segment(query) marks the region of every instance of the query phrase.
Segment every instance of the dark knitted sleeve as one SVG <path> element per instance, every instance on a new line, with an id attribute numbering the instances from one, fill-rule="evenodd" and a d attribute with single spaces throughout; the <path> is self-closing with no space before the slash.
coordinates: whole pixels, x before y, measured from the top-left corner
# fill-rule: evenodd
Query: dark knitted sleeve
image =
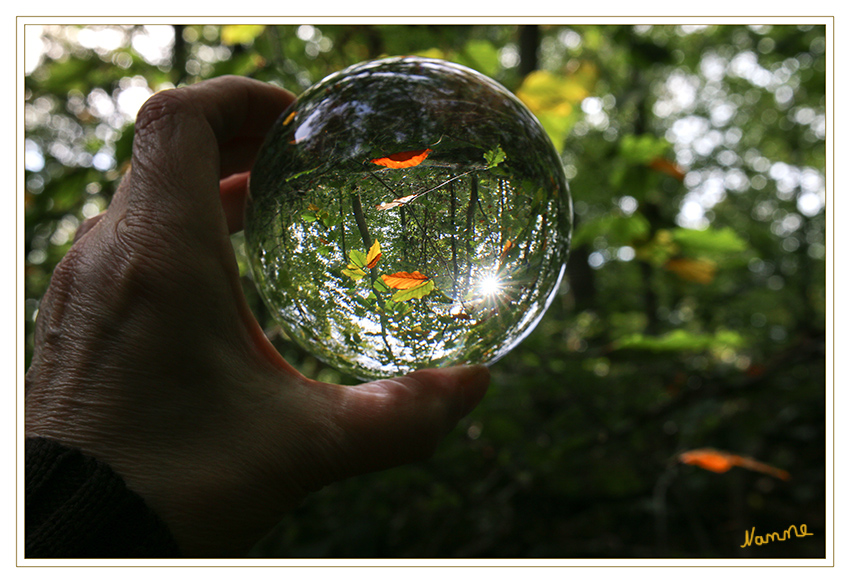
<path id="1" fill-rule="evenodd" d="M 128 489 L 122 479 L 105 464 L 76 450 L 42 438 L 27 438 L 25 444 L 25 510 L 26 532 L 25 552 L 27 558 L 130 558 L 177 557 L 179 551 L 167 528 L 146 505 L 142 498 Z"/>

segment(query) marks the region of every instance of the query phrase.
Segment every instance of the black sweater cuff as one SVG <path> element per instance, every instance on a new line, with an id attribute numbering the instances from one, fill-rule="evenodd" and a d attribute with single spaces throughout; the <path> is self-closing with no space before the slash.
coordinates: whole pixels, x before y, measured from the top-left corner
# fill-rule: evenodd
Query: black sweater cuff
<path id="1" fill-rule="evenodd" d="M 141 497 L 128 489 L 122 479 L 107 465 L 78 451 L 43 438 L 26 438 L 25 475 L 26 533 L 25 552 L 27 558 L 129 558 L 178 557 L 180 551 L 167 528 L 146 505 Z"/>

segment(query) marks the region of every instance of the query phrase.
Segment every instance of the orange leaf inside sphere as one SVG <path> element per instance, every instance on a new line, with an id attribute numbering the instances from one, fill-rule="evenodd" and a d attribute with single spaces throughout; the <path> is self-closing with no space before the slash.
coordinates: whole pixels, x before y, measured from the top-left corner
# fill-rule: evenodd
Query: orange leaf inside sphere
<path id="1" fill-rule="evenodd" d="M 394 169 L 407 168 L 416 166 L 423 162 L 428 156 L 432 149 L 419 150 L 402 152 L 385 157 L 370 160 L 374 164 Z"/>

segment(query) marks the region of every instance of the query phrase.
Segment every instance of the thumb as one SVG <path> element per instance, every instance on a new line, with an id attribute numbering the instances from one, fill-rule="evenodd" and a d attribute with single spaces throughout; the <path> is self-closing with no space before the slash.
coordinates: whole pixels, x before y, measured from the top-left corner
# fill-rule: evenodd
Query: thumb
<path id="1" fill-rule="evenodd" d="M 337 412 L 337 424 L 343 430 L 347 444 L 347 459 L 342 460 L 344 474 L 354 475 L 375 471 L 431 457 L 439 443 L 450 430 L 480 402 L 486 392 L 490 379 L 489 369 L 482 365 L 474 365 L 416 371 L 402 377 L 371 382 L 348 388 Z"/>

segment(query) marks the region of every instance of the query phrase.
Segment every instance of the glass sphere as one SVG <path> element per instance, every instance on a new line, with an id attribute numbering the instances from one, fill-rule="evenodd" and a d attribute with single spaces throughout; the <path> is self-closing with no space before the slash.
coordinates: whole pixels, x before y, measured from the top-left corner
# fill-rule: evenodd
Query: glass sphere
<path id="1" fill-rule="evenodd" d="M 365 62 L 331 75 L 304 92 L 275 124 L 258 156 L 250 180 L 250 196 L 246 218 L 246 242 L 255 282 L 276 321 L 295 342 L 329 365 L 361 379 L 389 377 L 422 368 L 465 363 L 493 363 L 512 349 L 536 326 L 556 294 L 565 269 L 572 226 L 571 203 L 561 160 L 541 125 L 518 99 L 496 82 L 466 67 L 434 59 L 404 57 Z"/>

